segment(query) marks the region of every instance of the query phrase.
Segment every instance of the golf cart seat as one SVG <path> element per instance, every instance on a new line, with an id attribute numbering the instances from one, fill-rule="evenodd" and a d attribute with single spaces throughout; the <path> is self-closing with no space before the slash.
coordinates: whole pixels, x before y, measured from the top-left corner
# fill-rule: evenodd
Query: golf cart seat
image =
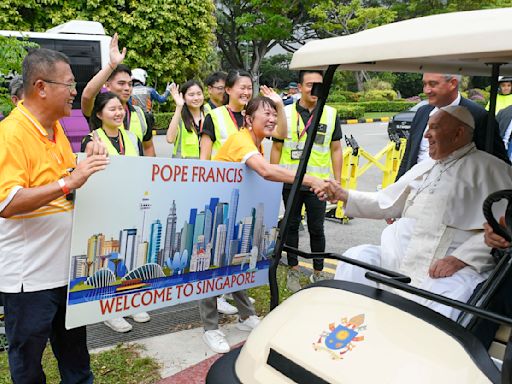
<path id="1" fill-rule="evenodd" d="M 273 310 L 250 335 L 244 346 L 220 358 L 212 367 L 207 377 L 207 384 L 234 383 L 375 383 L 500 383 L 500 373 L 483 346 L 469 331 L 438 313 L 396 294 L 355 283 L 331 280 L 318 282 L 296 293 Z"/>

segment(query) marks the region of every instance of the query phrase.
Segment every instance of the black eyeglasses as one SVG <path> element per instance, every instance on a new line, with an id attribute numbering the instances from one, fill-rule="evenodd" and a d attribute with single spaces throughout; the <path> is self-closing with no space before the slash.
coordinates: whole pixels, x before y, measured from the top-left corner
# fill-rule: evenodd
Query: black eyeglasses
<path id="1" fill-rule="evenodd" d="M 42 81 L 46 82 L 51 84 L 62 85 L 67 87 L 70 93 L 74 91 L 76 91 L 77 82 L 66 83 L 49 80 L 42 79 Z"/>
<path id="2" fill-rule="evenodd" d="M 223 86 L 210 86 L 213 88 L 219 91 L 224 91 L 225 89 L 225 87 Z"/>

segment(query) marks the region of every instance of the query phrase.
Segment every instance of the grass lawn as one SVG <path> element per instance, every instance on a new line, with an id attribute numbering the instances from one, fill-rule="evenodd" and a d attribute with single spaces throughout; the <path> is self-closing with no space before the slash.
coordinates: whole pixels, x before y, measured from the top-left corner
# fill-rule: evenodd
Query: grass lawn
<path id="1" fill-rule="evenodd" d="M 258 316 L 263 316 L 269 313 L 270 297 L 270 290 L 268 285 L 257 287 L 248 290 L 249 296 L 253 297 L 256 301 L 254 305 Z M 286 276 L 288 267 L 282 266 L 278 266 L 277 276 L 279 291 L 280 302 L 281 302 L 293 294 L 286 289 Z M 305 276 L 302 273 L 300 281 L 303 287 L 310 284 L 309 279 Z"/>
<path id="2" fill-rule="evenodd" d="M 119 345 L 110 350 L 91 355 L 91 362 L 96 384 L 147 384 L 154 383 L 160 379 L 158 363 L 150 358 L 140 357 L 139 352 L 141 347 L 136 345 Z M 48 384 L 59 384 L 60 378 L 56 361 L 52 353 L 50 346 L 48 346 L 45 351 L 43 358 L 43 365 L 46 375 Z M 11 383 L 6 352 L 0 352 L 0 384 L 7 384 Z"/>
<path id="3" fill-rule="evenodd" d="M 399 112 L 368 112 L 364 114 L 363 118 L 375 118 L 390 117 L 390 118 L 398 113 Z"/>

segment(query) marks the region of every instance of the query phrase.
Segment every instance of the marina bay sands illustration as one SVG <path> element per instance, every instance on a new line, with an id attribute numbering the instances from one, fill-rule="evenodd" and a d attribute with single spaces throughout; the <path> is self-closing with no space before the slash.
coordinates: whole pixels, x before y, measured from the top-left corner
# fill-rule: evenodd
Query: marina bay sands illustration
<path id="1" fill-rule="evenodd" d="M 229 202 L 223 202 L 217 197 L 211 197 L 202 208 L 191 208 L 187 218 L 177 217 L 177 202 L 171 199 L 168 212 L 153 212 L 149 192 L 144 193 L 139 205 L 139 225 L 131 228 L 119 228 L 118 238 L 109 234 L 110 238 L 101 233 L 92 233 L 87 241 L 86 254 L 73 255 L 71 265 L 70 304 L 100 299 L 104 297 L 143 289 L 160 288 L 186 282 L 206 279 L 216 276 L 228 275 L 242 271 L 255 271 L 259 269 L 268 268 L 270 256 L 274 249 L 277 232 L 277 227 L 266 228 L 264 222 L 264 203 L 258 203 L 250 209 L 250 215 L 238 219 L 239 199 L 239 189 L 232 189 Z M 181 228 L 178 222 L 183 222 Z"/>

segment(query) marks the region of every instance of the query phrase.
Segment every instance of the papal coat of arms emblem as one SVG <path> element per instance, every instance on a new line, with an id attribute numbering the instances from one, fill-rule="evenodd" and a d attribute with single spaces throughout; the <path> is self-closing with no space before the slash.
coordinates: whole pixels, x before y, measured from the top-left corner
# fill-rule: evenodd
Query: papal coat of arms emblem
<path id="1" fill-rule="evenodd" d="M 321 350 L 329 352 L 333 359 L 342 359 L 345 353 L 352 350 L 355 347 L 356 343 L 364 340 L 364 336 L 360 333 L 366 329 L 364 323 L 364 314 L 360 314 L 349 319 L 343 317 L 340 324 L 333 323 L 329 324 L 329 331 L 322 332 L 317 342 L 313 342 L 313 348 L 317 351 Z"/>

